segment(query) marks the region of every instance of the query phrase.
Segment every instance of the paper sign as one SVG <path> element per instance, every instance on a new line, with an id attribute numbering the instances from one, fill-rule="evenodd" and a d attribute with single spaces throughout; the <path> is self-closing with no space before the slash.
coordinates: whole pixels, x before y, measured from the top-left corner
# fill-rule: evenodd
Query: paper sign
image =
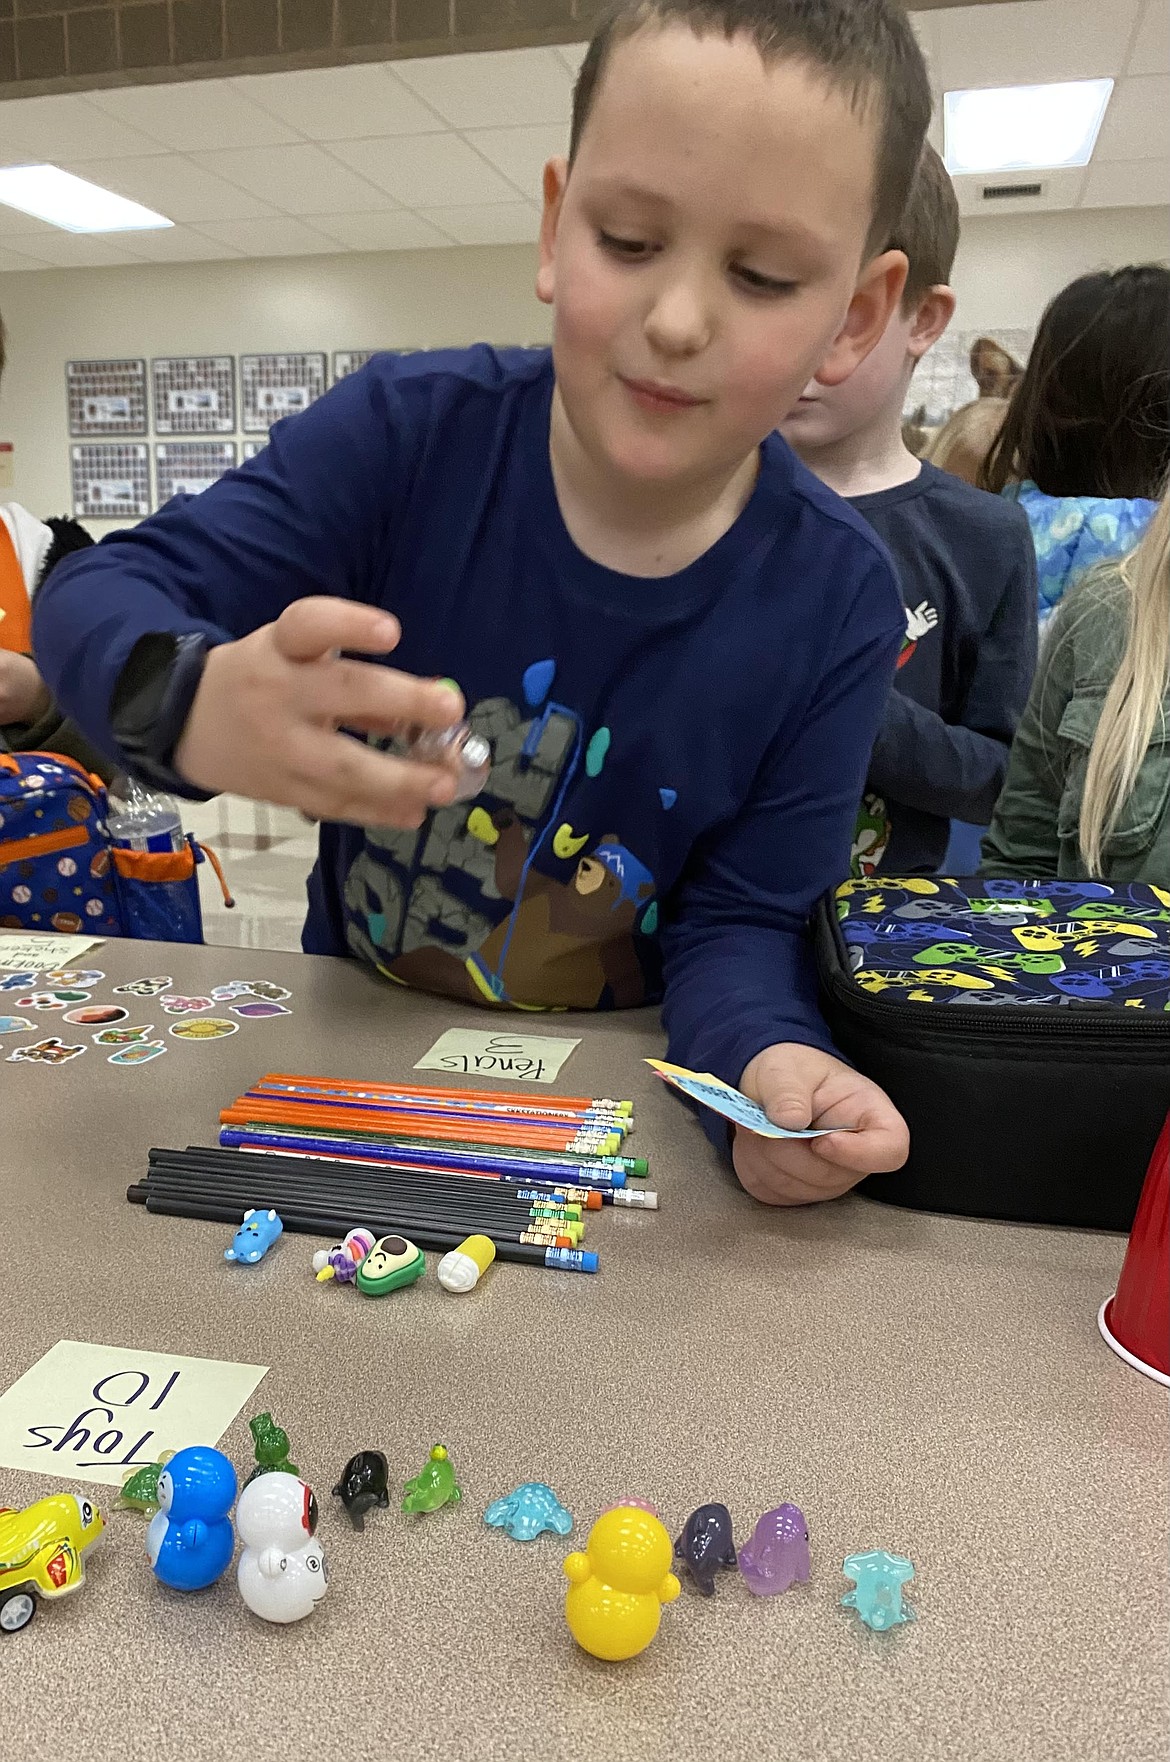
<path id="1" fill-rule="evenodd" d="M 501 1032 L 497 1033 L 456 1029 L 445 1032 L 413 1068 L 417 1070 L 436 1070 L 471 1076 L 492 1076 L 525 1082 L 552 1083 L 580 1040 Z"/>
<path id="2" fill-rule="evenodd" d="M 15 932 L 0 932 L 0 970 L 10 971 L 28 969 L 39 972 L 76 965 L 80 957 L 90 950 L 102 944 L 103 939 L 81 936 Z"/>
<path id="3" fill-rule="evenodd" d="M 668 1083 L 693 1099 L 739 1125 L 769 1139 L 808 1139 L 828 1135 L 829 1131 L 849 1128 L 789 1130 L 774 1124 L 760 1107 L 737 1090 L 709 1073 L 698 1074 L 662 1061 L 647 1059 L 647 1063 Z"/>
<path id="4" fill-rule="evenodd" d="M 61 1480 L 80 1480 L 120 1486 L 126 1472 L 157 1460 L 162 1452 L 198 1443 L 216 1445 L 268 1368 L 73 1341 L 59 1341 L 0 1397 L 0 1467 L 25 1470 Z"/>

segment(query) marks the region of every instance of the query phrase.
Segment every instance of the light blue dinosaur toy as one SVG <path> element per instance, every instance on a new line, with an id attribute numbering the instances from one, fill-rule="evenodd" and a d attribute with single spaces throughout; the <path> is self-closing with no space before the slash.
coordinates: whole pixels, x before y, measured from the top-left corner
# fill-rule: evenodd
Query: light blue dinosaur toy
<path id="1" fill-rule="evenodd" d="M 881 1549 L 846 1556 L 842 1569 L 844 1576 L 853 1581 L 855 1588 L 841 1597 L 841 1605 L 856 1609 L 861 1620 L 872 1630 L 880 1632 L 916 1618 L 915 1610 L 902 1602 L 902 1587 L 914 1578 L 915 1570 L 911 1560 Z"/>

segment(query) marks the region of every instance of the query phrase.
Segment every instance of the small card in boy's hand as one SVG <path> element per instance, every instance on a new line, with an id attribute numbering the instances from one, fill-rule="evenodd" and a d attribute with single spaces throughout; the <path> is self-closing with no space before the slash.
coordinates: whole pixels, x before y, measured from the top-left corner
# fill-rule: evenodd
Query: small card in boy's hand
<path id="1" fill-rule="evenodd" d="M 709 1073 L 698 1074 L 659 1060 L 647 1059 L 647 1063 L 668 1083 L 701 1104 L 720 1114 L 736 1124 L 771 1139 L 810 1139 L 826 1135 L 834 1131 L 852 1131 L 855 1127 L 815 1128 L 791 1130 L 775 1125 L 760 1107 L 736 1089 Z"/>

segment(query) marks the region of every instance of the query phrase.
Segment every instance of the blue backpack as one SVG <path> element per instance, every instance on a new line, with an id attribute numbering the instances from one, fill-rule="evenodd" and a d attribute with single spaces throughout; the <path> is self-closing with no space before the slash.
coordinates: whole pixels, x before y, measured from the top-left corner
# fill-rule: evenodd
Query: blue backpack
<path id="1" fill-rule="evenodd" d="M 180 852 L 140 852 L 112 844 L 107 829 L 107 792 L 100 780 L 70 758 L 49 752 L 0 753 L 0 928 L 198 943 L 204 938 L 195 866 L 206 859 L 212 862 L 229 907 L 232 903 L 216 856 L 189 836 Z"/>

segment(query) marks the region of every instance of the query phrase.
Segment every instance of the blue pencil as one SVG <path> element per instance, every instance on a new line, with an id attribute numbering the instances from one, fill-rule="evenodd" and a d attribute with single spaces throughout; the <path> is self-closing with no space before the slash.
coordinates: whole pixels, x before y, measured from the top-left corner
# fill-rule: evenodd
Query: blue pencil
<path id="1" fill-rule="evenodd" d="M 604 1190 L 626 1186 L 624 1169 L 601 1169 L 595 1165 L 494 1156 L 486 1146 L 481 1153 L 458 1152 L 425 1143 L 413 1151 L 401 1150 L 390 1151 L 367 1140 L 323 1139 L 290 1131 L 262 1132 L 226 1126 L 220 1128 L 219 1143 L 227 1147 L 268 1148 L 337 1157 L 349 1157 L 390 1167 L 434 1167 L 515 1178 L 521 1176 L 529 1183 L 545 1186 L 574 1185 Z"/>

